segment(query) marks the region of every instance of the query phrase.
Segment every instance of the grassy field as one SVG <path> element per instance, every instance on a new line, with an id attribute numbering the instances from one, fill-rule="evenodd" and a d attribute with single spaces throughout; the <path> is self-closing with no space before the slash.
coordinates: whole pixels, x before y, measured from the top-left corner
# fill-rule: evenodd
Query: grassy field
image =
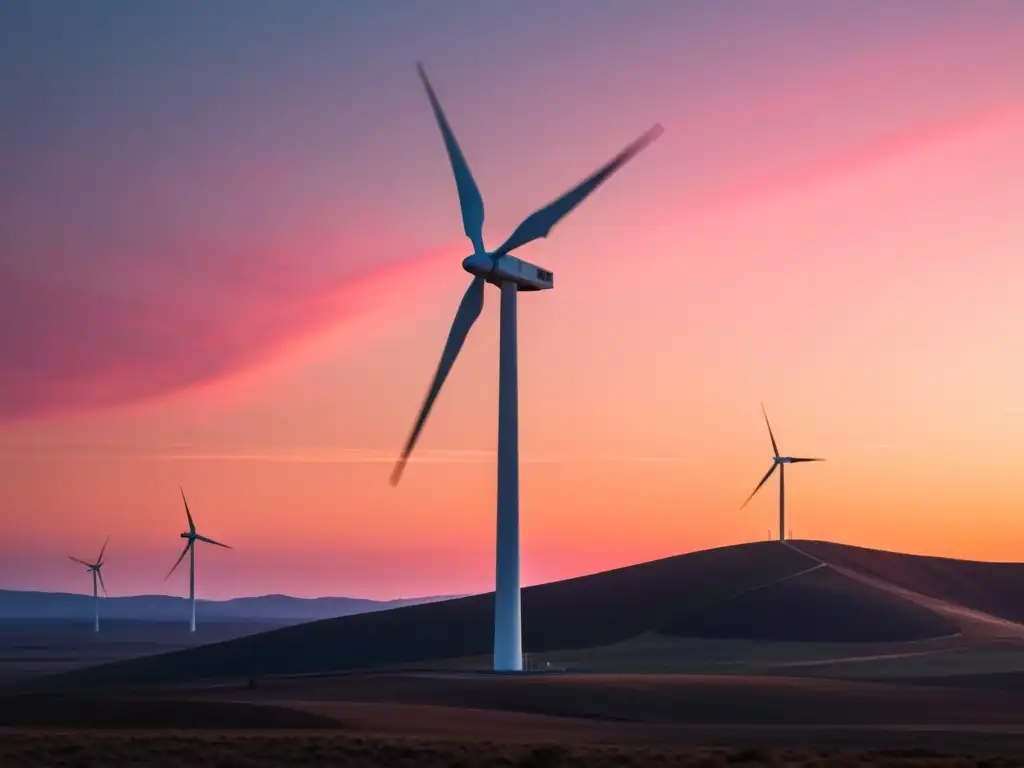
<path id="1" fill-rule="evenodd" d="M 684 723 L 685 716 L 648 718 L 654 708 L 649 702 L 633 714 L 634 720 L 572 717 L 458 706 L 326 701 L 257 706 L 239 702 L 155 699 L 120 702 L 92 699 L 85 715 L 81 700 L 40 702 L 32 716 L 42 722 L 62 718 L 64 725 L 0 726 L 0 766 L 280 766 L 284 765 L 351 766 L 504 766 L 558 766 L 745 765 L 842 766 L 875 765 L 983 766 L 1024 765 L 1024 727 L 1013 725 L 965 725 L 948 722 L 916 725 L 755 723 L 757 712 L 738 713 L 733 723 Z M 791 698 L 776 707 L 794 714 Z M 630 694 L 619 703 L 637 701 L 637 694 Z"/>

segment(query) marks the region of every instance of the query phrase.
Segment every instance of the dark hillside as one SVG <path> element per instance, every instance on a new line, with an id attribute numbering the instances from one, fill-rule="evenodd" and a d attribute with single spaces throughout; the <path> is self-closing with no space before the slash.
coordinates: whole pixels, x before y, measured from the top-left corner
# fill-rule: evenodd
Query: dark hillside
<path id="1" fill-rule="evenodd" d="M 993 563 L 904 554 L 824 542 L 794 542 L 795 546 L 813 556 L 837 566 L 847 568 L 936 599 L 947 601 L 1013 621 L 1024 622 L 1024 563 Z"/>
<path id="2" fill-rule="evenodd" d="M 347 670 L 489 654 L 493 643 L 493 595 L 489 594 L 309 623 L 206 646 L 73 672 L 63 677 L 68 683 L 119 682 L 150 682 Z M 674 616 L 712 601 L 725 599 L 811 568 L 816 564 L 806 556 L 773 542 L 760 542 L 693 553 L 525 589 L 522 596 L 524 649 L 532 652 L 601 646 L 623 640 L 668 624 Z"/>
<path id="3" fill-rule="evenodd" d="M 895 642 L 916 640 L 954 634 L 958 629 L 955 625 L 937 614 L 892 594 L 857 582 L 828 567 L 815 569 L 757 590 L 678 616 L 660 629 L 660 633 L 687 637 L 749 639 L 767 641 L 820 642 Z"/>
<path id="4" fill-rule="evenodd" d="M 525 589 L 522 596 L 524 649 L 530 653 L 598 648 L 652 633 L 695 638 L 804 642 L 896 642 L 948 636 L 959 631 L 948 611 L 940 611 L 889 588 L 891 583 L 950 601 L 959 598 L 991 612 L 993 605 L 1010 614 L 1013 595 L 1024 597 L 1024 567 L 923 558 L 809 542 L 786 546 L 771 541 L 703 551 Z M 71 672 L 53 680 L 53 684 L 128 684 L 349 671 L 490 655 L 492 647 L 493 593 L 484 595 L 315 622 L 181 651 Z M 814 558 L 876 576 L 873 584 L 846 575 Z"/>

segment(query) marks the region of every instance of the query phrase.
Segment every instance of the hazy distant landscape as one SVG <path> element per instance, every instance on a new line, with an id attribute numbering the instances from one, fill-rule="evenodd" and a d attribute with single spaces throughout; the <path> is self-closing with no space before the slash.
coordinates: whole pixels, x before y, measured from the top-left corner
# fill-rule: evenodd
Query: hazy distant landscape
<path id="1" fill-rule="evenodd" d="M 297 622 L 344 616 L 446 599 L 451 596 L 399 599 L 386 601 L 344 597 L 299 598 L 282 595 L 266 595 L 219 601 L 196 599 L 196 612 L 198 621 L 269 621 L 277 623 Z M 52 592 L 0 590 L 0 620 L 78 619 L 92 621 L 94 604 L 92 595 Z M 182 622 L 187 620 L 189 608 L 187 598 L 164 595 L 139 595 L 122 597 L 101 597 L 100 610 L 102 619 Z"/>

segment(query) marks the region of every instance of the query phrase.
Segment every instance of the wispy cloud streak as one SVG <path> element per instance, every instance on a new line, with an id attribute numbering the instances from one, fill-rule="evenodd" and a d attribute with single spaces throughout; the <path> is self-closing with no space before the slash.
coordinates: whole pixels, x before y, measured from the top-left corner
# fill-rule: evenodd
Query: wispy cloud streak
<path id="1" fill-rule="evenodd" d="M 353 448 L 324 451 L 224 451 L 192 449 L 188 446 L 174 446 L 164 449 L 149 447 L 130 448 L 124 445 L 82 444 L 38 445 L 28 452 L 23 447 L 9 449 L 8 454 L 31 454 L 82 460 L 129 460 L 147 462 L 193 461 L 198 462 L 253 462 L 303 464 L 393 464 L 398 454 L 394 451 Z M 520 457 L 521 462 L 531 464 L 585 463 L 595 462 L 680 463 L 691 461 L 687 456 L 632 455 L 528 454 Z M 468 449 L 435 449 L 422 452 L 409 463 L 430 464 L 493 464 L 496 460 L 496 451 Z"/>
<path id="2" fill-rule="evenodd" d="M 172 286 L 144 300 L 132 297 L 125 288 L 105 293 L 58 280 L 38 277 L 0 264 L 0 325 L 7 330 L 0 338 L 0 420 L 37 419 L 51 415 L 118 406 L 166 396 L 225 380 L 275 360 L 297 344 L 377 307 L 434 259 L 436 255 L 371 269 L 345 277 L 333 277 L 288 263 L 286 252 L 255 257 L 231 275 L 221 274 L 221 267 L 190 276 L 185 285 Z M 190 294 L 202 283 L 199 298 Z"/>

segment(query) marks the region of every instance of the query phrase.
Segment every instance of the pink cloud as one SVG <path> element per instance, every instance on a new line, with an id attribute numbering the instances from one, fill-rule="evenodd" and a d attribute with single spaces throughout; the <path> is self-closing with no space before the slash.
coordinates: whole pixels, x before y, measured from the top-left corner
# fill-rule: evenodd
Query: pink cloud
<path id="1" fill-rule="evenodd" d="M 871 139 L 802 168 L 769 177 L 727 193 L 714 202 L 718 205 L 732 206 L 746 201 L 793 191 L 798 191 L 843 178 L 867 169 L 890 163 L 943 144 L 967 138 L 1017 122 L 1024 118 L 1024 107 L 1013 105 L 918 125 Z"/>
<path id="2" fill-rule="evenodd" d="M 29 419 L 136 403 L 207 386 L 253 370 L 284 357 L 296 345 L 369 310 L 435 263 L 435 255 L 366 270 L 354 276 L 325 278 L 296 267 L 293 259 L 275 258 L 255 260 L 227 275 L 218 268 L 171 286 L 143 300 L 129 296 L 123 287 L 109 293 L 0 266 L 0 360 L 0 420 Z"/>

